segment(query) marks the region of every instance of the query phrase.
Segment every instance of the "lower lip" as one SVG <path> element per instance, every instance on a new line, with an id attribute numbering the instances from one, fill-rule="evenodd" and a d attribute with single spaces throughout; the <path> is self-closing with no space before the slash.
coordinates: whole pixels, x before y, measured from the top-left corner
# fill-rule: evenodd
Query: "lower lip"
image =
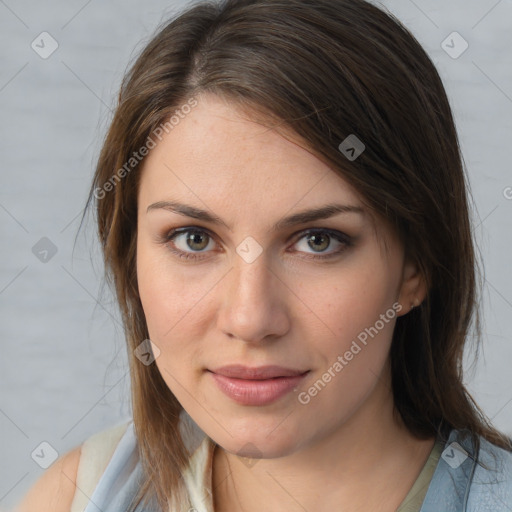
<path id="1" fill-rule="evenodd" d="M 298 376 L 282 377 L 260 380 L 249 380 L 236 378 L 232 378 L 210 372 L 220 390 L 230 398 L 242 405 L 265 405 L 276 401 L 288 393 L 294 388 L 299 385 L 300 381 L 305 377 L 307 373 Z"/>

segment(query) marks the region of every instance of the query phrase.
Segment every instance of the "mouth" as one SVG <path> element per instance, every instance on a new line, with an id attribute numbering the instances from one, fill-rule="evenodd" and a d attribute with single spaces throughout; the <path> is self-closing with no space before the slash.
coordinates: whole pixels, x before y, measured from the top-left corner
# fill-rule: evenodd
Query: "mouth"
<path id="1" fill-rule="evenodd" d="M 283 377 L 295 377 L 303 374 L 310 370 L 301 370 L 274 365 L 270 365 L 257 367 L 250 367 L 236 364 L 234 365 L 228 365 L 212 370 L 208 370 L 216 374 L 233 378 L 251 380 L 260 380 Z"/>
<path id="2" fill-rule="evenodd" d="M 219 389 L 227 396 L 237 403 L 243 405 L 261 406 L 272 403 L 286 395 L 299 385 L 310 370 L 302 370 L 273 365 L 257 367 L 249 367 L 241 365 L 229 365 L 207 371 L 214 380 Z"/>

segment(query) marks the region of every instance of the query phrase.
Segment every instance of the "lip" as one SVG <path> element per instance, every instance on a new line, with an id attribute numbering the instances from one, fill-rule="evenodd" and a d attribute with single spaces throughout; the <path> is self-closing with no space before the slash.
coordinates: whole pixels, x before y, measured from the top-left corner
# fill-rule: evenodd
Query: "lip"
<path id="1" fill-rule="evenodd" d="M 307 370 L 302 370 L 273 365 L 269 365 L 257 367 L 250 367 L 238 364 L 224 366 L 211 370 L 215 374 L 233 378 L 241 379 L 258 380 L 269 379 L 279 377 L 294 377 L 304 374 Z"/>
<path id="2" fill-rule="evenodd" d="M 309 371 L 299 370 L 272 365 L 253 368 L 241 365 L 230 365 L 212 370 L 208 370 L 221 391 L 230 398 L 241 405 L 265 405 L 276 401 L 288 393 L 299 384 Z"/>

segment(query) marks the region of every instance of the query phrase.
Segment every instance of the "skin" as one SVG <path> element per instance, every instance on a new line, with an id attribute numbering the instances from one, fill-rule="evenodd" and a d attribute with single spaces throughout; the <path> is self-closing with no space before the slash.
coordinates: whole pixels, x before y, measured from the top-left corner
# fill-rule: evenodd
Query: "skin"
<path id="1" fill-rule="evenodd" d="M 215 512 L 261 510 L 261 496 L 265 496 L 265 511 L 338 510 L 342 502 L 344 511 L 396 509 L 409 491 L 433 447 L 434 439 L 416 440 L 393 415 L 393 399 L 390 388 L 389 350 L 396 316 L 408 313 L 415 300 L 419 304 L 425 297 L 425 285 L 415 265 L 404 260 L 404 250 L 387 222 L 371 218 L 358 193 L 296 139 L 254 122 L 228 102 L 213 95 L 202 95 L 196 108 L 156 145 L 144 162 L 138 197 L 137 270 L 139 289 L 151 339 L 161 352 L 155 361 L 167 385 L 200 428 L 219 445 L 212 460 Z M 266 406 L 239 405 L 220 391 L 207 369 L 237 363 L 252 366 L 274 364 L 310 371 L 297 390 Z M 324 388 L 305 405 L 298 402 L 298 394 L 310 388 L 335 361 L 349 349 L 353 340 L 396 303 L 403 307 Z M 362 207 L 363 213 L 345 213 L 272 232 L 271 227 L 283 217 L 332 203 Z M 182 215 L 168 209 L 148 206 L 164 201 L 176 201 L 199 208 L 221 218 L 229 227 Z M 330 229 L 351 236 L 352 244 L 345 245 L 328 236 L 320 240 L 320 249 L 309 243 L 305 229 Z M 235 250 L 248 235 L 258 243 L 263 252 L 249 264 Z M 171 241 L 164 238 L 173 229 L 186 227 L 203 230 L 196 244 L 187 245 L 186 233 Z M 182 259 L 170 249 L 178 249 L 197 259 Z M 343 252 L 324 260 L 311 257 L 334 253 L 342 246 Z M 238 456 L 253 456 L 259 453 L 251 465 Z"/>
<path id="2" fill-rule="evenodd" d="M 78 447 L 62 456 L 49 467 L 41 476 L 25 496 L 14 512 L 69 512 L 71 507 L 76 488 L 76 480 L 81 451 L 81 447 Z"/>

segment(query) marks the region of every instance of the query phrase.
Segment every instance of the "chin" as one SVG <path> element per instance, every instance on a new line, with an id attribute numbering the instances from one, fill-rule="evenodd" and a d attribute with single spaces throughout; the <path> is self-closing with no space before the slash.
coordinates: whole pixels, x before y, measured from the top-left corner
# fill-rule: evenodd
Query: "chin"
<path id="1" fill-rule="evenodd" d="M 245 458 L 254 459 L 272 459 L 284 457 L 291 454 L 295 451 L 295 445 L 288 440 L 284 440 L 281 442 L 275 441 L 270 443 L 268 440 L 244 438 L 238 438 L 234 440 L 232 438 L 227 445 L 220 444 L 223 448 L 225 450 L 234 455 Z"/>
<path id="2" fill-rule="evenodd" d="M 297 450 L 302 440 L 298 438 L 300 430 L 290 423 L 284 429 L 283 418 L 271 416 L 267 421 L 246 419 L 236 422 L 225 423 L 224 425 L 228 433 L 222 432 L 210 437 L 227 451 L 237 456 L 258 459 L 270 459 L 283 457 L 291 454 Z"/>

